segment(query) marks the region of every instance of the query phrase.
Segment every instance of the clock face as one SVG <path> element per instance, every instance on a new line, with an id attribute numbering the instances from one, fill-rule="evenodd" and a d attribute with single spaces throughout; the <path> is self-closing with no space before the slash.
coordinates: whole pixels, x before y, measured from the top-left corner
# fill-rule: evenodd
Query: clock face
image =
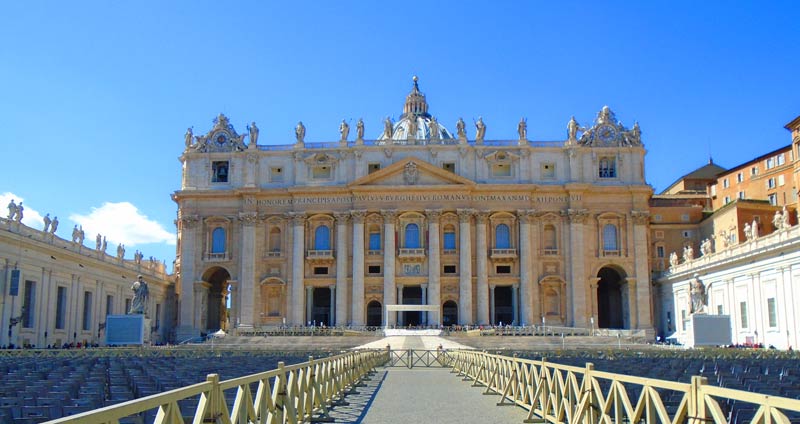
<path id="1" fill-rule="evenodd" d="M 216 142 L 221 145 L 225 143 L 226 142 L 226 138 L 225 135 L 221 134 L 219 134 L 216 138 Z"/>
<path id="2" fill-rule="evenodd" d="M 616 129 L 608 125 L 604 125 L 597 130 L 597 134 L 600 141 L 607 144 L 614 140 L 616 136 Z"/>

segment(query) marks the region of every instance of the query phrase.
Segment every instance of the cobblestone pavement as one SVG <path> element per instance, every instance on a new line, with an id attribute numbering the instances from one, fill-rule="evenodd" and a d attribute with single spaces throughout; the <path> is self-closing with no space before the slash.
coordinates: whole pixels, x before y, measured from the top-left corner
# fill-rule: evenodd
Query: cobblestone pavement
<path id="1" fill-rule="evenodd" d="M 335 423 L 364 423 L 369 424 L 392 423 L 500 423 L 521 422 L 528 415 L 522 408 L 515 406 L 496 406 L 501 397 L 494 395 L 483 395 L 483 388 L 475 387 L 453 374 L 446 368 L 379 368 L 377 373 L 353 394 L 346 396 L 347 405 L 334 407 L 330 413 Z"/>

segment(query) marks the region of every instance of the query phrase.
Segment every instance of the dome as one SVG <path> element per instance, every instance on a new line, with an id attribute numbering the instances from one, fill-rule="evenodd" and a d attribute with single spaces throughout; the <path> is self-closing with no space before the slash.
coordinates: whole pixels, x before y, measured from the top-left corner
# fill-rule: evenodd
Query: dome
<path id="1" fill-rule="evenodd" d="M 428 112 L 428 105 L 424 94 L 419 91 L 418 82 L 418 78 L 414 75 L 413 80 L 414 84 L 411 92 L 407 95 L 403 113 L 400 120 L 392 124 L 392 130 L 390 135 L 386 129 L 378 139 L 378 142 L 390 140 L 397 141 L 422 140 L 450 140 L 454 139 L 451 133 L 440 123 L 432 116 Z"/>

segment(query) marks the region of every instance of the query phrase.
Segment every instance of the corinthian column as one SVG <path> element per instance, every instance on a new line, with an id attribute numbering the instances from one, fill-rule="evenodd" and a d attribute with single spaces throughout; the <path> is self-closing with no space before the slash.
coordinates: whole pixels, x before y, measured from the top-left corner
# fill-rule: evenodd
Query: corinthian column
<path id="1" fill-rule="evenodd" d="M 258 218 L 256 212 L 244 212 L 239 214 L 239 219 L 241 223 L 242 241 L 240 259 L 240 276 L 239 293 L 241 297 L 239 313 L 240 327 L 253 327 L 254 319 L 254 299 L 256 298 L 255 265 L 255 256 L 256 246 L 255 227 Z"/>
<path id="2" fill-rule="evenodd" d="M 494 319 L 494 314 L 492 313 L 494 306 L 493 295 L 494 297 L 494 289 L 492 288 L 492 297 L 490 302 L 489 296 L 487 256 L 488 252 L 486 234 L 487 236 L 487 219 L 490 212 L 486 211 L 481 211 L 476 214 L 476 251 L 477 289 L 477 324 L 482 325 L 491 324 Z"/>
<path id="3" fill-rule="evenodd" d="M 472 313 L 472 273 L 471 262 L 472 256 L 470 223 L 475 210 L 469 209 L 457 209 L 460 224 L 459 229 L 459 285 L 459 324 L 465 325 L 474 323 Z"/>
<path id="4" fill-rule="evenodd" d="M 387 305 L 396 303 L 395 280 L 395 227 L 396 211 L 392 210 L 382 210 L 381 213 L 384 219 L 384 243 L 383 256 L 384 260 L 383 267 L 384 284 L 383 291 L 383 296 L 384 310 Z M 385 314 L 388 320 L 384 325 L 396 325 L 397 313 L 391 314 Z"/>
<path id="5" fill-rule="evenodd" d="M 532 308 L 533 304 L 531 279 L 533 271 L 531 257 L 531 240 L 530 221 L 533 211 L 527 210 L 521 210 L 517 212 L 520 224 L 520 315 L 521 325 L 530 325 L 533 321 Z"/>
<path id="6" fill-rule="evenodd" d="M 568 209 L 567 214 L 570 220 L 569 230 L 570 236 L 570 256 L 568 262 L 570 265 L 570 275 L 568 281 L 572 281 L 568 287 L 569 298 L 567 303 L 572 306 L 568 320 L 574 326 L 586 326 L 588 320 L 587 315 L 586 282 L 584 261 L 584 257 L 586 250 L 584 244 L 584 223 L 588 213 L 585 209 Z"/>
<path id="7" fill-rule="evenodd" d="M 199 332 L 199 323 L 195 322 L 194 316 L 195 310 L 194 283 L 196 279 L 195 260 L 200 259 L 201 251 L 197 249 L 197 234 L 199 227 L 200 218 L 195 215 L 182 215 L 180 219 L 181 230 L 180 257 L 180 319 L 179 323 L 178 336 L 181 341 Z"/>
<path id="8" fill-rule="evenodd" d="M 648 211 L 632 211 L 634 244 L 633 248 L 636 277 L 639 284 L 633 284 L 632 279 L 628 278 L 630 284 L 634 285 L 635 289 L 632 294 L 636 295 L 628 303 L 636 308 L 630 308 L 637 313 L 632 315 L 631 328 L 653 328 L 653 323 L 652 312 L 649 307 L 651 298 L 650 291 L 650 286 L 647 282 L 649 277 L 648 257 L 642 253 L 647 251 L 647 237 L 649 221 L 650 216 Z"/>
<path id="9" fill-rule="evenodd" d="M 360 326 L 365 325 L 364 303 L 365 299 L 364 274 L 364 218 L 367 212 L 362 210 L 360 211 L 352 211 L 351 214 L 353 222 L 353 264 L 352 287 L 352 321 L 353 325 Z"/>
<path id="10" fill-rule="evenodd" d="M 428 269 L 429 281 L 427 285 L 428 289 L 427 303 L 424 301 L 425 294 L 423 291 L 423 304 L 427 304 L 436 305 L 441 307 L 440 294 L 440 246 L 439 219 L 441 214 L 441 210 L 425 210 L 428 219 L 429 247 L 428 257 L 429 259 Z M 427 322 L 432 325 L 439 325 L 439 311 L 435 312 L 427 312 L 428 317 Z"/>
<path id="11" fill-rule="evenodd" d="M 299 212 L 290 212 L 289 216 L 292 222 L 293 234 L 292 267 L 291 292 L 289 301 L 290 307 L 291 324 L 296 325 L 304 325 L 304 318 L 303 297 L 305 261 L 304 254 L 304 239 L 305 213 Z"/>
<path id="12" fill-rule="evenodd" d="M 350 217 L 350 213 L 335 213 L 334 216 L 336 220 L 337 227 L 336 256 L 336 289 L 338 293 L 336 297 L 335 312 L 335 325 L 342 326 L 347 324 L 347 263 L 348 258 L 347 243 L 347 236 L 348 224 Z"/>

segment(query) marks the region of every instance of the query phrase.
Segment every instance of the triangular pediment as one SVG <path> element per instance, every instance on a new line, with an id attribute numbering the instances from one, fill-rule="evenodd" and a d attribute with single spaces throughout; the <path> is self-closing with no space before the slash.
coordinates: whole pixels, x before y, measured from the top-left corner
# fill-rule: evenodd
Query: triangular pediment
<path id="1" fill-rule="evenodd" d="M 473 181 L 417 158 L 406 158 L 382 169 L 357 179 L 348 185 L 352 187 L 375 186 L 433 186 L 452 185 L 469 186 L 476 185 Z"/>

